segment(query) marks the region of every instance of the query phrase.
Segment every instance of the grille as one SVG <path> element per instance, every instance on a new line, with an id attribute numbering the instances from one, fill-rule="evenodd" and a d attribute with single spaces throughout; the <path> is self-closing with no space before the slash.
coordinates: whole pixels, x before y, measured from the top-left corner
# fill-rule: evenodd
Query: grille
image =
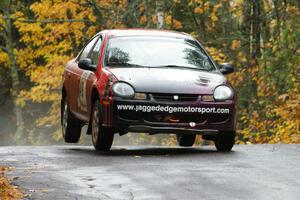
<path id="1" fill-rule="evenodd" d="M 199 95 L 195 94 L 171 94 L 157 93 L 153 93 L 152 96 L 156 101 L 195 101 L 197 100 Z M 174 96 L 178 97 L 178 99 L 175 99 Z"/>

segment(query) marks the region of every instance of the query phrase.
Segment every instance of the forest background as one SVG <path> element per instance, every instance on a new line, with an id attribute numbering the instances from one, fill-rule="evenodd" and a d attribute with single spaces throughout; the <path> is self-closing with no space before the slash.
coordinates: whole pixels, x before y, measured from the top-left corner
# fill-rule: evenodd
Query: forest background
<path id="1" fill-rule="evenodd" d="M 157 0 L 43 0 L 39 1 L 27 0 L 0 0 L 0 145 L 20 145 L 24 144 L 37 145 L 61 143 L 61 133 L 59 121 L 59 109 L 62 75 L 66 62 L 77 54 L 89 38 L 101 30 L 119 28 L 140 28 L 172 30 L 189 33 L 201 42 L 218 63 L 231 62 L 236 66 L 236 72 L 227 76 L 238 92 L 238 112 L 237 143 L 241 144 L 260 143 L 300 143 L 300 137 L 300 0 Z M 144 134 L 130 134 L 116 140 L 117 144 L 150 144 L 175 145 L 175 136 L 163 136 L 149 137 Z M 81 143 L 87 143 L 87 139 L 83 136 Z M 203 143 L 199 137 L 197 143 Z"/>

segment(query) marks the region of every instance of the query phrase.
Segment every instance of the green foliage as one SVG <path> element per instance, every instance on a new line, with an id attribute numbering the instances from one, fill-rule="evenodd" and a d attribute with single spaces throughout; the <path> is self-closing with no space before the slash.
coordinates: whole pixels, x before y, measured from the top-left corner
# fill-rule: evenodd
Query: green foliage
<path id="1" fill-rule="evenodd" d="M 0 3 L 0 8 L 4 8 L 4 7 L 9 5 L 10 4 L 10 0 L 1 0 Z"/>

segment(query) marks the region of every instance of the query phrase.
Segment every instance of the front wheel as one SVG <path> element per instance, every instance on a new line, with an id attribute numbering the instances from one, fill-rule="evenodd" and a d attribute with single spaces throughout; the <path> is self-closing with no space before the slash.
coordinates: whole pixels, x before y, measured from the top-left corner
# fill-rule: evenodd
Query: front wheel
<path id="1" fill-rule="evenodd" d="M 235 143 L 235 132 L 233 131 L 229 131 L 231 132 L 223 132 L 221 133 L 217 136 L 216 137 L 214 141 L 216 147 L 218 151 L 222 152 L 226 152 L 231 151 L 232 148 Z"/>
<path id="2" fill-rule="evenodd" d="M 102 126 L 102 121 L 103 121 L 101 113 L 101 109 L 99 101 L 96 101 L 93 107 L 92 120 L 91 118 L 92 124 L 92 141 L 94 146 L 96 150 L 101 151 L 109 151 L 112 145 L 114 136 L 114 133 L 112 128 L 107 128 Z"/>
<path id="3" fill-rule="evenodd" d="M 193 146 L 193 145 L 195 141 L 196 135 L 194 134 L 176 134 L 177 141 L 180 146 L 188 147 Z"/>

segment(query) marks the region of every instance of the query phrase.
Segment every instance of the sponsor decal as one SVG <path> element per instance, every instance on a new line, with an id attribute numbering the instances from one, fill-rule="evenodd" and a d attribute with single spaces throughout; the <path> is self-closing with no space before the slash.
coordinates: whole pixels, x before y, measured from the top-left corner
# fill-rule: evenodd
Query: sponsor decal
<path id="1" fill-rule="evenodd" d="M 78 106 L 80 110 L 87 112 L 87 94 L 86 90 L 87 86 L 87 81 L 89 77 L 91 72 L 87 71 L 84 71 L 81 76 L 80 78 L 79 89 Z"/>
<path id="2" fill-rule="evenodd" d="M 172 106 L 166 105 L 168 106 L 156 105 L 152 105 L 154 106 L 148 105 L 135 105 L 119 104 L 121 105 L 117 105 L 117 109 L 121 111 L 129 111 L 142 112 L 149 113 L 154 112 L 158 112 L 175 113 L 191 113 L 210 114 L 208 113 L 217 114 L 229 114 L 231 109 L 227 108 L 205 107 L 187 106 Z"/>

